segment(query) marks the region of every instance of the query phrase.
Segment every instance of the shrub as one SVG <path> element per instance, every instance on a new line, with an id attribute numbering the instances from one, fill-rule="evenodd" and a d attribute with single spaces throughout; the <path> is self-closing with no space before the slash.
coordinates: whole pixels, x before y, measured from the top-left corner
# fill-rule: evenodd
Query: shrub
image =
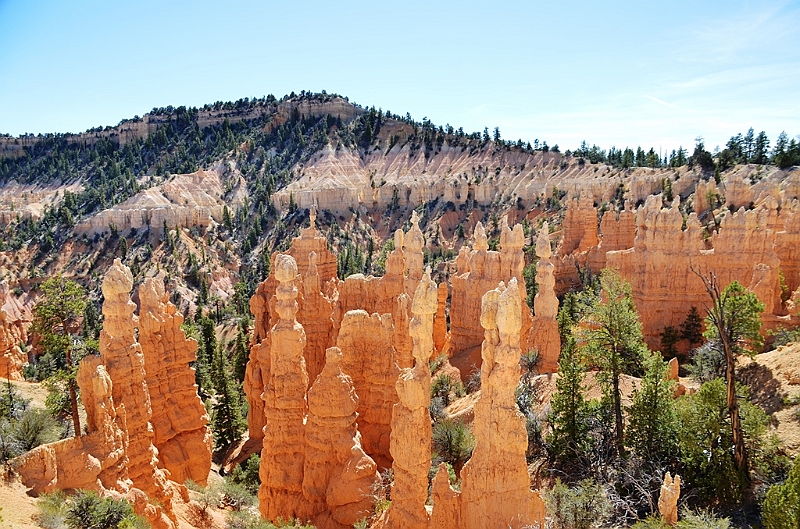
<path id="1" fill-rule="evenodd" d="M 437 397 L 441 399 L 444 407 L 448 406 L 453 399 L 463 396 L 465 393 L 464 388 L 460 381 L 455 379 L 449 375 L 445 374 L 440 374 L 435 379 L 431 386 L 431 395 L 432 399 Z"/>
<path id="2" fill-rule="evenodd" d="M 571 488 L 557 479 L 554 488 L 545 494 L 545 500 L 549 514 L 558 527 L 562 527 L 566 529 L 588 529 L 596 525 L 602 524 L 609 516 L 612 507 L 604 489 L 601 485 L 590 479 L 584 479 Z"/>
<path id="3" fill-rule="evenodd" d="M 441 460 L 452 464 L 457 474 L 470 457 L 475 446 L 475 439 L 469 427 L 462 423 L 451 419 L 445 419 L 437 422 L 433 425 L 432 438 L 433 449 L 438 455 Z"/>
<path id="4" fill-rule="evenodd" d="M 37 512 L 34 516 L 36 521 L 39 526 L 45 529 L 61 529 L 65 527 L 65 520 L 67 515 L 66 502 L 65 504 L 66 497 L 63 491 L 56 491 L 52 493 L 41 494 L 36 503 Z"/>
<path id="5" fill-rule="evenodd" d="M 786 481 L 782 484 L 773 485 L 767 492 L 762 511 L 762 519 L 765 529 L 800 529 L 800 457 L 797 457 Z"/>
<path id="6" fill-rule="evenodd" d="M 692 512 L 688 510 L 684 510 L 681 514 L 680 518 L 676 526 L 679 529 L 731 529 L 730 519 L 717 517 L 713 512 L 702 510 L 696 512 Z"/>
<path id="7" fill-rule="evenodd" d="M 221 503 L 232 508 L 237 511 L 255 504 L 257 499 L 254 496 L 245 486 L 226 480 L 221 489 Z"/>
<path id="8" fill-rule="evenodd" d="M 16 437 L 19 448 L 23 451 L 28 451 L 41 445 L 58 440 L 58 424 L 47 411 L 39 409 L 29 409 L 23 414 L 22 418 L 13 425 L 14 436 Z"/>
<path id="9" fill-rule="evenodd" d="M 252 455 L 244 462 L 236 466 L 232 471 L 229 479 L 233 483 L 241 485 L 252 494 L 257 494 L 260 484 L 259 467 L 260 469 L 260 455 L 256 453 Z"/>
<path id="10" fill-rule="evenodd" d="M 481 389 L 481 369 L 473 366 L 473 368 L 468 377 L 465 387 L 466 392 L 469 394 L 473 393 Z"/>
<path id="11" fill-rule="evenodd" d="M 66 520 L 67 526 L 73 529 L 115 529 L 121 526 L 124 520 L 133 523 L 135 515 L 131 506 L 127 501 L 108 498 L 101 498 L 93 491 L 79 491 L 77 495 L 68 502 Z"/>

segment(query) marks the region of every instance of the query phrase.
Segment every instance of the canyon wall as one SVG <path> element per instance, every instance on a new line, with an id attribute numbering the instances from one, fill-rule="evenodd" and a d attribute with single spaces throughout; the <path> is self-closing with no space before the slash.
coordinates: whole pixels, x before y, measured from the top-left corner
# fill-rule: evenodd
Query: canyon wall
<path id="1" fill-rule="evenodd" d="M 734 180 L 724 182 L 732 207 L 745 200 L 751 209 L 723 210 L 716 220 L 708 214 L 709 202 L 718 191 L 714 184 L 701 182 L 689 200 L 703 211 L 703 222 L 696 213 L 684 214 L 680 208 L 681 200 L 678 196 L 670 206 L 664 208 L 662 195 L 651 195 L 635 212 L 628 209 L 618 212 L 606 211 L 601 221 L 599 235 L 595 235 L 597 210 L 588 199 L 571 200 L 565 220 L 564 235 L 555 259 L 556 293 L 562 293 L 579 284 L 578 267 L 596 274 L 605 266 L 617 269 L 632 284 L 633 298 L 642 319 L 644 333 L 650 348 L 660 349 L 660 334 L 666 326 L 679 327 L 692 306 L 701 308 L 708 298 L 699 277 L 692 270 L 702 274 L 715 273 L 723 287 L 735 280 L 754 291 L 766 306 L 763 320 L 767 328 L 793 325 L 789 305 L 783 302 L 788 294 L 800 287 L 797 246 L 800 241 L 800 218 L 793 188 L 784 185 L 760 186 L 757 194 L 747 185 L 748 193 Z M 592 226 L 573 227 L 575 222 Z M 759 202 L 751 204 L 754 193 Z"/>

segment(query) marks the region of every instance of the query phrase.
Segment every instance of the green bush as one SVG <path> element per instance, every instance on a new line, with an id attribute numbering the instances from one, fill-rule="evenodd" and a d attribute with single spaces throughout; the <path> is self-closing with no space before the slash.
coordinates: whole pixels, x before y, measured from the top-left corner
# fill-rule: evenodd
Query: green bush
<path id="1" fill-rule="evenodd" d="M 256 498 L 245 486 L 226 480 L 221 489 L 221 503 L 238 511 L 256 504 Z"/>
<path id="2" fill-rule="evenodd" d="M 232 471 L 229 478 L 232 483 L 241 485 L 252 494 L 257 494 L 260 484 L 259 467 L 260 469 L 260 455 L 256 453 L 252 455 L 244 462 L 236 466 Z"/>
<path id="3" fill-rule="evenodd" d="M 773 485 L 767 492 L 762 511 L 762 519 L 765 529 L 800 529 L 800 457 L 797 457 L 786 481 L 782 484 Z"/>
<path id="4" fill-rule="evenodd" d="M 452 464 L 458 474 L 464 464 L 470 458 L 475 446 L 475 439 L 469 427 L 463 423 L 449 419 L 444 419 L 433 424 L 432 439 L 432 447 L 441 460 Z"/>
<path id="5" fill-rule="evenodd" d="M 610 515 L 612 507 L 603 486 L 590 479 L 585 479 L 577 483 L 575 487 L 569 487 L 558 479 L 553 489 L 545 493 L 545 500 L 550 518 L 555 522 L 557 527 L 568 529 L 588 529 L 596 525 L 602 524 Z"/>
<path id="6" fill-rule="evenodd" d="M 47 411 L 40 409 L 29 409 L 23 415 L 13 426 L 14 434 L 17 440 L 19 446 L 22 451 L 28 451 L 41 445 L 56 441 L 59 437 L 58 432 L 58 424 Z"/>
<path id="7" fill-rule="evenodd" d="M 696 512 L 692 512 L 688 510 L 682 511 L 676 526 L 679 529 L 730 529 L 731 525 L 729 519 L 725 518 L 719 518 L 710 511 L 700 510 Z"/>
<path id="8" fill-rule="evenodd" d="M 124 521 L 132 522 L 135 517 L 132 506 L 126 500 L 117 500 L 110 498 L 101 498 L 93 491 L 79 491 L 77 495 L 68 502 L 66 520 L 67 526 L 73 529 L 115 529 L 120 527 Z"/>
<path id="9" fill-rule="evenodd" d="M 65 527 L 65 522 L 67 514 L 66 495 L 61 491 L 54 491 L 56 492 L 45 494 L 41 494 L 36 503 L 37 512 L 34 517 L 38 525 L 45 529 L 61 529 Z"/>

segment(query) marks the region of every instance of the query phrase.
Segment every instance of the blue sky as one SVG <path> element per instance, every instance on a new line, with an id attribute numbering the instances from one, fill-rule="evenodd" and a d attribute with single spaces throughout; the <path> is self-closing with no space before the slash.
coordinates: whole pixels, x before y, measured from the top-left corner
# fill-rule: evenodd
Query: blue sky
<path id="1" fill-rule="evenodd" d="M 710 149 L 751 126 L 766 131 L 773 143 L 779 132 L 800 135 L 800 2 L 756 1 L 530 1 L 275 2 L 142 0 L 125 2 L 105 0 L 91 1 L 0 0 L 0 133 L 79 132 L 95 126 L 112 125 L 157 106 L 201 104 L 305 90 L 337 92 L 357 102 L 474 131 L 499 126 L 504 139 L 545 140 L 564 149 L 577 147 L 582 139 L 603 146 L 688 147 L 701 135 Z"/>

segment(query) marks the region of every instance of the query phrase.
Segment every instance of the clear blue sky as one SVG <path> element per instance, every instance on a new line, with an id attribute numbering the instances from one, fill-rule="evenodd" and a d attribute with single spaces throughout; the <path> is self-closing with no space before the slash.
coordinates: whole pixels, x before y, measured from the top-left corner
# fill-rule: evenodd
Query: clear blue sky
<path id="1" fill-rule="evenodd" d="M 576 147 L 582 139 L 602 146 L 687 147 L 700 135 L 710 150 L 750 127 L 766 131 L 773 143 L 781 130 L 800 135 L 800 2 L 719 0 L 637 1 L 486 1 L 252 2 L 156 1 L 0 0 L 0 133 L 80 132 L 94 126 L 111 125 L 161 105 L 194 105 L 303 90 L 337 92 L 357 102 L 474 131 L 499 126 L 504 139 L 545 140 L 564 149 Z"/>

